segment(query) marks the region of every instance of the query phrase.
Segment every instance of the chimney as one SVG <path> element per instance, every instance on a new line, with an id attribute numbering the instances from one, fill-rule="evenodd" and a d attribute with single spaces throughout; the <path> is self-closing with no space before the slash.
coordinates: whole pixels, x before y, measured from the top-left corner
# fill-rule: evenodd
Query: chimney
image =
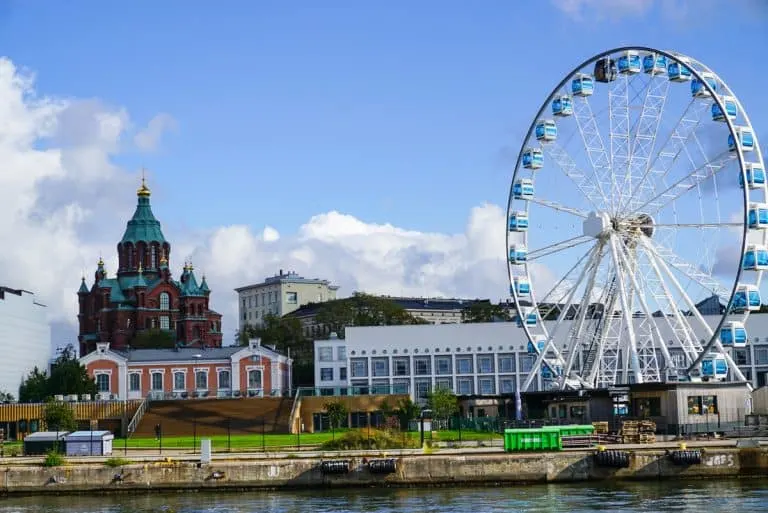
<path id="1" fill-rule="evenodd" d="M 280 269 L 279 272 L 279 276 L 283 276 L 283 269 Z"/>

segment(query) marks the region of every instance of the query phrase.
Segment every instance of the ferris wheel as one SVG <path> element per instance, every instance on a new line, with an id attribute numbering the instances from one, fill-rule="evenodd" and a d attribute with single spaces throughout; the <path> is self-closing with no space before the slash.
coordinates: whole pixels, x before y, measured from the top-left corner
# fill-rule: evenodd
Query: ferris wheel
<path id="1" fill-rule="evenodd" d="M 746 319 L 761 306 L 760 285 L 763 271 L 768 270 L 768 196 L 765 170 L 757 136 L 741 103 L 722 79 L 703 64 L 679 53 L 643 47 L 623 47 L 600 53 L 577 66 L 550 93 L 536 115 L 520 151 L 509 194 L 506 237 L 509 284 L 517 311 L 516 322 L 526 335 L 532 366 L 520 390 L 601 388 L 628 383 L 699 380 L 746 380 L 732 358 L 733 349 L 747 346 Z"/>

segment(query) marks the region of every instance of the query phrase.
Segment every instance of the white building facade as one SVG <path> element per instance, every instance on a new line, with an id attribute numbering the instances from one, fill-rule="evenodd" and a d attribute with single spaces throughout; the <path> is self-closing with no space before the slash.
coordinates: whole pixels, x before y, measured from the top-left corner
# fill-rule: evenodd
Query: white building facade
<path id="1" fill-rule="evenodd" d="M 528 352 L 524 332 L 514 322 L 366 327 L 347 327 L 345 340 L 315 341 L 315 387 L 340 387 L 337 371 L 345 363 L 338 361 L 339 349 L 345 346 L 347 386 L 383 393 L 409 393 L 414 400 L 423 400 L 429 391 L 437 387 L 447 387 L 460 396 L 494 396 L 514 394 L 524 381 L 533 366 L 536 357 Z M 768 376 L 768 315 L 751 315 L 748 322 L 749 344 L 745 348 L 731 349 L 734 360 L 754 387 L 765 386 Z M 546 390 L 548 385 L 540 374 L 529 390 Z M 683 357 L 682 351 L 669 342 L 671 358 Z M 326 358 L 332 354 L 337 360 L 320 360 L 321 349 Z M 332 367 L 334 380 L 318 379 L 329 375 Z M 565 349 L 564 340 L 559 340 L 558 347 Z M 712 316 L 712 322 L 719 320 Z"/>
<path id="2" fill-rule="evenodd" d="M 53 354 L 51 346 L 51 330 L 47 318 L 46 307 L 36 300 L 32 292 L 0 286 L 0 347 L 3 351 L 3 357 L 0 361 L 0 391 L 8 392 L 18 399 L 19 388 L 23 379 L 36 367 L 43 371 L 47 371 Z"/>
<path id="3" fill-rule="evenodd" d="M 279 274 L 267 278 L 260 283 L 237 288 L 239 312 L 238 316 L 240 330 L 246 325 L 256 326 L 261 324 L 265 316 L 270 314 L 280 317 L 296 310 L 302 306 L 311 303 L 319 303 L 336 299 L 336 293 L 339 287 L 331 284 L 328 280 L 305 278 L 292 271 L 285 273 L 281 269 Z"/>

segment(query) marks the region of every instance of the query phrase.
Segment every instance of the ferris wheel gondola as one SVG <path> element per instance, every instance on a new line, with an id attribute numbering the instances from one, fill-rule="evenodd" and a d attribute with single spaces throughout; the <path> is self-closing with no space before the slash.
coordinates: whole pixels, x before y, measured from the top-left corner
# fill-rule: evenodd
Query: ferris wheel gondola
<path id="1" fill-rule="evenodd" d="M 556 86 L 537 113 L 522 146 L 512 180 L 507 211 L 507 256 L 510 291 L 517 309 L 516 321 L 528 340 L 530 369 L 520 389 L 602 388 L 618 384 L 688 380 L 745 380 L 730 352 L 747 344 L 747 317 L 761 307 L 760 279 L 768 267 L 768 193 L 760 144 L 742 105 L 720 76 L 690 56 L 644 47 L 625 47 L 603 52 L 577 66 Z"/>

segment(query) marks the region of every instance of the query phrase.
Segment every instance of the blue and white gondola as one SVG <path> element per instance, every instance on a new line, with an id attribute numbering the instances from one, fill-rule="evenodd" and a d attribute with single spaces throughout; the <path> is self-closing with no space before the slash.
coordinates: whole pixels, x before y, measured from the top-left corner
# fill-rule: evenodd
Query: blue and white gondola
<path id="1" fill-rule="evenodd" d="M 534 309 L 530 307 L 522 308 L 522 318 L 517 315 L 516 320 L 518 327 L 523 327 L 523 318 L 525 321 L 525 325 L 530 326 L 537 326 L 537 315 Z"/>
<path id="2" fill-rule="evenodd" d="M 740 147 L 742 151 L 752 151 L 754 148 L 754 139 L 752 129 L 747 126 L 735 126 L 736 137 L 735 139 L 733 134 L 729 134 L 728 139 L 728 147 L 729 151 L 736 151 L 737 147 Z M 735 143 L 738 138 L 739 144 Z"/>
<path id="3" fill-rule="evenodd" d="M 516 180 L 513 186 L 513 195 L 514 199 L 520 199 L 525 200 L 533 198 L 534 194 L 534 188 L 533 181 L 530 179 L 524 178 Z"/>
<path id="4" fill-rule="evenodd" d="M 621 55 L 618 60 L 618 73 L 631 74 L 639 73 L 643 68 L 642 62 L 639 53 L 632 50 L 628 50 Z"/>
<path id="5" fill-rule="evenodd" d="M 766 183 L 766 177 L 764 168 L 758 163 L 745 163 L 745 174 L 739 173 L 739 183 L 740 187 L 744 188 L 744 175 L 746 175 L 746 179 L 749 189 L 756 189 L 764 187 Z"/>
<path id="6" fill-rule="evenodd" d="M 736 119 L 738 112 L 738 107 L 734 97 L 732 96 L 720 96 L 725 108 L 726 115 L 717 103 L 713 103 L 711 110 L 712 119 L 715 121 L 726 122 L 726 116 L 732 120 Z"/>
<path id="7" fill-rule="evenodd" d="M 523 296 L 529 296 L 531 292 L 531 286 L 530 282 L 527 277 L 518 276 L 513 278 L 513 284 L 515 292 L 518 297 Z"/>
<path id="8" fill-rule="evenodd" d="M 734 321 L 724 323 L 720 331 L 720 341 L 723 346 L 741 348 L 747 346 L 747 332 L 743 323 Z"/>
<path id="9" fill-rule="evenodd" d="M 526 246 L 522 245 L 512 245 L 509 250 L 509 260 L 510 264 L 524 264 L 527 260 L 527 250 Z"/>
<path id="10" fill-rule="evenodd" d="M 533 342 L 529 341 L 527 347 L 528 354 L 532 354 L 536 355 L 543 351 L 546 345 L 546 340 L 541 338 L 536 340 L 535 346 Z"/>
<path id="11" fill-rule="evenodd" d="M 555 98 L 552 103 L 552 110 L 554 116 L 564 117 L 572 115 L 574 114 L 572 98 L 567 95 L 562 95 L 562 96 Z"/>
<path id="12" fill-rule="evenodd" d="M 523 168 L 535 170 L 543 167 L 543 151 L 539 148 L 526 148 L 523 153 L 522 158 Z"/>
<path id="13" fill-rule="evenodd" d="M 571 89 L 573 95 L 580 96 L 591 96 L 594 92 L 594 81 L 591 75 L 580 73 L 572 80 Z"/>
<path id="14" fill-rule="evenodd" d="M 677 82 L 682 82 L 691 81 L 692 75 L 690 68 L 690 60 L 685 57 L 679 57 L 678 59 L 670 61 L 668 65 L 667 72 L 670 81 Z"/>
<path id="15" fill-rule="evenodd" d="M 759 289 L 757 286 L 749 284 L 739 284 L 733 298 L 732 309 L 734 312 L 755 311 L 759 311 L 761 306 L 761 297 Z"/>
<path id="16" fill-rule="evenodd" d="M 529 222 L 528 213 L 524 211 L 517 211 L 511 213 L 509 219 L 509 232 L 522 232 L 528 230 Z"/>
<path id="17" fill-rule="evenodd" d="M 723 380 L 727 378 L 728 372 L 728 366 L 726 358 L 722 355 L 718 353 L 708 353 L 701 362 L 701 377 L 708 378 L 714 380 Z"/>
<path id="18" fill-rule="evenodd" d="M 703 79 L 702 81 L 697 78 L 694 78 L 691 83 L 691 93 L 693 97 L 700 98 L 706 98 L 711 96 L 710 91 L 704 86 L 705 82 L 710 86 L 712 90 L 716 92 L 718 88 L 717 81 L 714 74 L 710 72 L 705 72 L 701 74 Z"/>
<path id="19" fill-rule="evenodd" d="M 654 53 L 648 53 L 643 58 L 643 72 L 654 75 L 659 74 L 665 74 L 667 71 L 668 61 L 666 55 L 658 55 Z"/>
<path id="20" fill-rule="evenodd" d="M 749 229 L 768 229 L 768 204 L 762 203 L 750 203 L 748 210 L 747 221 Z"/>
<path id="21" fill-rule="evenodd" d="M 557 126 L 553 120 L 541 120 L 537 122 L 535 129 L 535 136 L 538 141 L 544 143 L 555 141 L 557 137 Z"/>
<path id="22" fill-rule="evenodd" d="M 754 244 L 747 245 L 743 259 L 742 266 L 743 270 L 753 270 L 757 271 L 768 270 L 768 250 L 764 245 Z"/>
<path id="23" fill-rule="evenodd" d="M 548 364 L 549 365 L 543 365 L 541 369 L 541 377 L 544 379 L 552 379 L 556 378 L 561 377 L 563 373 L 563 369 L 561 366 Z"/>

